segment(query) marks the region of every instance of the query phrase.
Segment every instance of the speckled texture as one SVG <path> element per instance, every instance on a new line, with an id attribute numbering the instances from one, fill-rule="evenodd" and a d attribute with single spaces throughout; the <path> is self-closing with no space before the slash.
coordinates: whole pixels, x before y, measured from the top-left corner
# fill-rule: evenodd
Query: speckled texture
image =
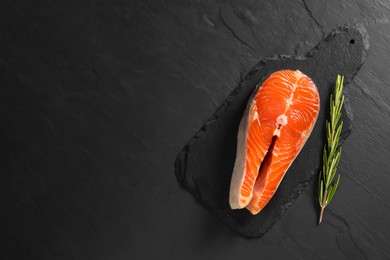
<path id="1" fill-rule="evenodd" d="M 390 259 L 390 181 L 389 177 L 390 139 L 390 51 L 390 3 L 384 0 L 322 1 L 315 0 L 181 1 L 68 1 L 44 0 L 40 1 L 0 0 L 0 101 L 1 175 L 2 235 L 6 238 L 0 253 L 2 259 L 273 259 Z M 353 131 L 344 146 L 340 167 L 341 179 L 339 189 L 325 215 L 324 224 L 317 226 L 318 210 L 314 194 L 314 186 L 309 186 L 272 228 L 262 238 L 246 239 L 230 229 L 200 204 L 180 185 L 174 173 L 174 162 L 177 155 L 258 61 L 276 54 L 300 55 L 306 53 L 334 29 L 353 20 L 363 23 L 370 36 L 370 52 L 364 65 L 346 90 L 348 104 L 353 112 Z"/>

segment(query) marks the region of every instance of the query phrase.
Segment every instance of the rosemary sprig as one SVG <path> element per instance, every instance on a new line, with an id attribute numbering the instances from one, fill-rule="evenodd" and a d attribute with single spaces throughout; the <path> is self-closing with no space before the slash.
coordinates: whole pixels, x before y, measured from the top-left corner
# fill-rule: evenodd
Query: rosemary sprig
<path id="1" fill-rule="evenodd" d="M 330 120 L 326 120 L 326 127 L 327 143 L 324 148 L 323 153 L 323 166 L 319 176 L 318 191 L 318 200 L 320 207 L 319 225 L 322 221 L 325 207 L 330 203 L 337 189 L 340 179 L 340 175 L 338 175 L 337 180 L 333 181 L 337 171 L 337 167 L 339 162 L 342 149 L 339 146 L 339 140 L 343 125 L 343 121 L 339 122 L 341 114 L 341 110 L 344 102 L 344 94 L 342 96 L 344 76 L 337 75 L 334 92 L 330 97 Z"/>

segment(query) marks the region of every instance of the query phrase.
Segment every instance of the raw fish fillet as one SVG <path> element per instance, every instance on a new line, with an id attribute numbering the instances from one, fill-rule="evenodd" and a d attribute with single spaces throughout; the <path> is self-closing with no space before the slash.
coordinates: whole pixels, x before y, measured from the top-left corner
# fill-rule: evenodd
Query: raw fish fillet
<path id="1" fill-rule="evenodd" d="M 282 70 L 274 73 L 266 79 L 258 90 L 250 99 L 238 130 L 236 158 L 231 181 L 229 198 L 230 208 L 235 209 L 246 208 L 254 215 L 260 212 L 272 198 L 287 171 L 301 150 L 311 133 L 316 121 L 320 107 L 320 100 L 317 88 L 310 78 L 298 70 Z"/>

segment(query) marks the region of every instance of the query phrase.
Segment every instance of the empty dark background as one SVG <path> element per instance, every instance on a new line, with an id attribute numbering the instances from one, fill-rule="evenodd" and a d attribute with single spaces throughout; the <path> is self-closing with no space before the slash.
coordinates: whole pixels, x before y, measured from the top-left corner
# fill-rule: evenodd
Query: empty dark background
<path id="1" fill-rule="evenodd" d="M 6 241 L 1 246 L 2 259 L 264 259 L 390 259 L 390 123 L 390 24 L 390 2 L 385 0 L 321 1 L 304 0 L 284 1 L 53 1 L 34 1 L 5 0 L 0 2 L 0 125 L 2 233 Z M 352 108 L 354 120 L 353 132 L 345 144 L 339 170 L 342 175 L 340 185 L 320 227 L 316 225 L 318 210 L 315 206 L 313 189 L 309 188 L 263 238 L 245 239 L 232 231 L 198 203 L 191 194 L 181 187 L 174 174 L 174 162 L 176 155 L 236 86 L 244 75 L 262 58 L 279 53 L 294 55 L 305 53 L 333 29 L 355 19 L 365 25 L 370 36 L 370 53 L 366 62 L 352 83 L 346 87 L 347 104 Z"/>

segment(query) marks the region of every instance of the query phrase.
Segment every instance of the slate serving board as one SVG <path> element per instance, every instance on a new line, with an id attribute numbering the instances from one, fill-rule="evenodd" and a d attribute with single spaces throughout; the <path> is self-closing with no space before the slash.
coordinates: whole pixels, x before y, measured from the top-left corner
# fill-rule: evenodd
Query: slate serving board
<path id="1" fill-rule="evenodd" d="M 248 74 L 204 125 L 195 135 L 179 154 L 175 162 L 175 173 L 180 182 L 206 207 L 210 210 L 229 226 L 240 234 L 247 237 L 257 237 L 263 235 L 270 229 L 308 185 L 318 174 L 321 164 L 322 153 L 325 137 L 325 121 L 328 116 L 329 96 L 334 86 L 336 75 L 341 74 L 345 76 L 345 86 L 351 81 L 365 61 L 369 48 L 368 36 L 364 27 L 356 24 L 338 28 L 321 41 L 316 47 L 303 56 L 295 56 L 278 55 L 260 61 Z M 238 126 L 250 96 L 267 77 L 274 72 L 282 69 L 298 69 L 313 79 L 319 89 L 321 106 L 317 122 L 308 141 L 286 174 L 275 195 L 266 207 L 256 216 L 251 215 L 246 209 L 236 210 L 231 210 L 228 201 L 230 181 L 235 159 Z M 342 110 L 344 125 L 341 143 L 349 136 L 352 128 L 351 112 L 346 104 Z"/>

